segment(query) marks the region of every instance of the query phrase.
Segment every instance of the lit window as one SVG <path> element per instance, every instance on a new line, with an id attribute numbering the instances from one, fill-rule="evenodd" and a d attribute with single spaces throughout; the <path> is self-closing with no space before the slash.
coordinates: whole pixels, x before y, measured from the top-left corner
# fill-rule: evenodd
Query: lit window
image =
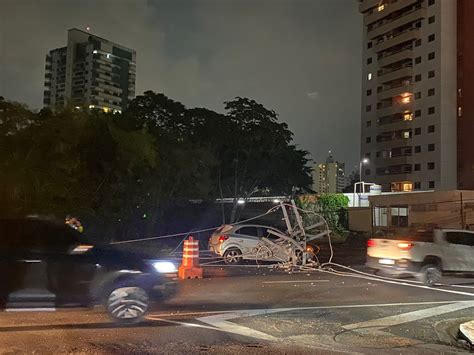
<path id="1" fill-rule="evenodd" d="M 103 107 L 103 110 L 102 108 L 103 112 L 108 113 L 111 109 L 107 107 Z"/>
<path id="2" fill-rule="evenodd" d="M 383 11 L 385 8 L 385 4 L 380 4 L 377 9 L 379 13 L 380 12 Z"/>
<path id="3" fill-rule="evenodd" d="M 89 105 L 89 109 L 92 109 L 96 107 L 93 105 Z"/>
<path id="4" fill-rule="evenodd" d="M 409 112 L 410 111 L 405 111 L 404 116 L 403 114 L 404 121 L 412 121 L 413 119 L 413 113 Z"/>
<path id="5" fill-rule="evenodd" d="M 404 104 L 407 104 L 411 102 L 411 93 L 404 93 L 400 96 L 402 96 L 402 100 L 400 101 Z"/>
<path id="6" fill-rule="evenodd" d="M 458 117 L 461 117 L 462 115 L 462 108 L 460 105 L 458 108 Z"/>
<path id="7" fill-rule="evenodd" d="M 408 131 L 404 131 L 403 133 L 403 137 L 406 139 L 410 138 L 410 132 Z"/>
<path id="8" fill-rule="evenodd" d="M 106 55 L 107 60 L 108 59 L 110 58 L 110 54 L 108 52 Z"/>
<path id="9" fill-rule="evenodd" d="M 372 80 L 372 75 L 373 77 L 372 73 L 368 73 L 367 78 L 369 81 Z"/>
<path id="10" fill-rule="evenodd" d="M 93 50 L 93 54 L 97 54 L 99 52 L 97 50 Z"/>
<path id="11" fill-rule="evenodd" d="M 411 191 L 413 190 L 413 186 L 412 183 L 404 183 L 402 189 L 404 191 Z"/>

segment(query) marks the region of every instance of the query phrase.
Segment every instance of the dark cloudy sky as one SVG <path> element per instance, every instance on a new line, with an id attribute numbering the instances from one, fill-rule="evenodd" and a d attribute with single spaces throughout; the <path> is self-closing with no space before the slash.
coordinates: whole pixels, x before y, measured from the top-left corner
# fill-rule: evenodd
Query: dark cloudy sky
<path id="1" fill-rule="evenodd" d="M 0 94 L 8 99 L 26 103 L 33 108 L 40 108 L 42 104 L 44 58 L 49 49 L 66 45 L 66 29 L 91 27 L 92 33 L 137 50 L 137 95 L 148 89 L 163 93 L 189 107 L 202 106 L 219 111 L 223 110 L 223 102 L 239 95 L 252 98 L 279 113 L 280 119 L 287 122 L 294 133 L 296 143 L 310 152 L 315 162 L 324 159 L 330 149 L 338 160 L 346 161 L 348 173 L 357 164 L 359 157 L 361 54 L 361 17 L 358 13 L 356 0 L 100 0 L 0 0 Z"/>

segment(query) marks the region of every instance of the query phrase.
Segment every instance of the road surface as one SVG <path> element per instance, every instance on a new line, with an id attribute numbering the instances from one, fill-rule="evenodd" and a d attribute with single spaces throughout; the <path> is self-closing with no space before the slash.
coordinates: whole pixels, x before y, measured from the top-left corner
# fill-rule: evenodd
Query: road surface
<path id="1" fill-rule="evenodd" d="M 466 351 L 456 345 L 457 326 L 465 321 L 474 319 L 474 280 L 467 278 L 443 278 L 443 285 L 431 289 L 420 284 L 403 280 L 381 281 L 314 271 L 310 272 L 290 273 L 261 270 L 255 272 L 250 268 L 231 272 L 227 269 L 215 267 L 210 278 L 183 281 L 181 290 L 175 297 L 151 312 L 143 324 L 123 327 L 112 324 L 100 309 L 12 312 L 0 312 L 0 352 L 7 353 L 160 353 L 282 353 L 364 353 L 371 354 L 390 353 L 452 353 Z"/>

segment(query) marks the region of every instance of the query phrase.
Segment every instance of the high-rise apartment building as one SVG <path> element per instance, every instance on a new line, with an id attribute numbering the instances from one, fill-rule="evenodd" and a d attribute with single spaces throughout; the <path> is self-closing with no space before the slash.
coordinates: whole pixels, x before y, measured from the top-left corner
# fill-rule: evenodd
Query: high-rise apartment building
<path id="1" fill-rule="evenodd" d="M 53 109 L 70 105 L 77 107 L 97 108 L 109 112 L 115 112 L 123 110 L 135 95 L 136 57 L 136 52 L 133 50 L 86 32 L 76 29 L 70 29 L 68 33 L 67 46 L 52 50 L 46 57 L 46 66 L 44 100 L 44 105 Z"/>
<path id="2" fill-rule="evenodd" d="M 340 163 L 334 160 L 333 156 L 329 156 L 324 163 L 315 164 L 313 168 L 313 189 L 316 193 L 320 194 L 329 193 L 339 193 L 343 191 L 347 184 L 345 176 L 345 167 L 344 163 Z"/>
<path id="3" fill-rule="evenodd" d="M 369 157 L 369 164 L 365 165 L 362 174 L 364 180 L 382 185 L 385 191 L 438 190 L 461 188 L 474 189 L 474 147 L 474 90 L 472 86 L 474 75 L 474 43 L 472 39 L 474 28 L 474 2 L 470 0 L 360 0 L 359 9 L 363 16 L 363 67 L 361 141 L 361 159 Z"/>

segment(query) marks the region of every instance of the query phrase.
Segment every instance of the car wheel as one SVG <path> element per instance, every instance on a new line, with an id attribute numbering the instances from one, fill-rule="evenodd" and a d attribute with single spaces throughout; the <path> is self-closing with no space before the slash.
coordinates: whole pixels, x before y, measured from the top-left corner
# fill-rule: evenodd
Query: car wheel
<path id="1" fill-rule="evenodd" d="M 107 298 L 106 305 L 107 311 L 114 321 L 121 323 L 131 324 L 139 322 L 147 312 L 149 307 L 149 298 L 147 292 L 142 288 L 134 286 L 128 287 L 119 287 L 112 290 Z"/>
<path id="2" fill-rule="evenodd" d="M 237 265 L 241 263 L 242 261 L 242 252 L 237 248 L 230 248 L 224 252 L 224 260 L 226 264 L 233 265 Z"/>
<path id="3" fill-rule="evenodd" d="M 428 265 L 424 265 L 421 269 L 418 276 L 418 279 L 422 282 L 429 286 L 433 286 L 441 280 L 442 274 L 442 273 L 439 267 L 435 265 L 430 264 Z"/>

